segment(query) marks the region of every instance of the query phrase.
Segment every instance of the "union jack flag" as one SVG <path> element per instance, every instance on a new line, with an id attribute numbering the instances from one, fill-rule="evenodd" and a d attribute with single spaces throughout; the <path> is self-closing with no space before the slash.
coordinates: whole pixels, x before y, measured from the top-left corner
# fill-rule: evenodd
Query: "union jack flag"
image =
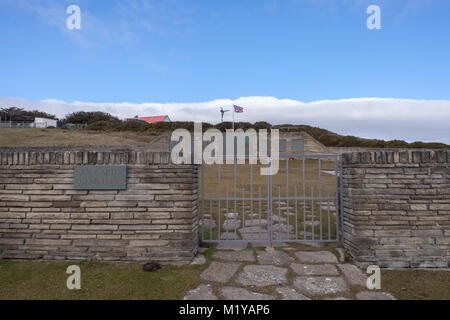
<path id="1" fill-rule="evenodd" d="M 244 108 L 236 105 L 233 105 L 234 109 L 234 112 L 238 113 L 242 113 L 244 112 Z"/>

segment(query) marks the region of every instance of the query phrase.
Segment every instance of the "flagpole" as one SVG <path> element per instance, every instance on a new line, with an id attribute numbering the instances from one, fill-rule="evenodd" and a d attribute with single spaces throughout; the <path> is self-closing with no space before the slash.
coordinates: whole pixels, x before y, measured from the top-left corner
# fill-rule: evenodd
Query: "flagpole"
<path id="1" fill-rule="evenodd" d="M 235 115 L 234 104 L 232 110 L 233 115 L 232 119 L 233 118 L 232 122 L 233 136 L 234 134 L 234 113 Z"/>
<path id="2" fill-rule="evenodd" d="M 233 115 L 232 119 L 233 141 L 233 152 L 234 156 L 233 159 L 234 179 L 234 209 L 235 215 L 237 212 L 237 200 L 236 202 L 237 196 L 237 177 L 236 158 L 236 151 L 237 149 L 235 145 L 236 142 L 234 128 L 235 107 L 233 104 L 232 111 Z"/>

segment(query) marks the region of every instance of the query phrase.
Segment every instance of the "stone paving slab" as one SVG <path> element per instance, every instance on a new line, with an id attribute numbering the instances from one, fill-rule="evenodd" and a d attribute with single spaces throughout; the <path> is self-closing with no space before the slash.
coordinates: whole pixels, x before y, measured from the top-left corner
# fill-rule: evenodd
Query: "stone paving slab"
<path id="1" fill-rule="evenodd" d="M 236 219 L 239 215 L 239 213 L 229 212 L 230 213 L 225 213 L 225 217 L 228 219 Z M 226 211 L 228 210 L 225 208 L 221 210 Z"/>
<path id="2" fill-rule="evenodd" d="M 339 272 L 335 266 L 328 264 L 316 265 L 302 264 L 294 263 L 290 265 L 290 267 L 293 271 L 299 275 L 303 276 L 307 276 L 322 275 L 322 276 L 329 275 L 335 275 L 335 276 L 339 275 Z"/>
<path id="3" fill-rule="evenodd" d="M 349 289 L 345 281 L 342 277 L 337 277 L 315 276 L 314 277 L 308 276 L 299 276 L 294 279 L 293 285 L 301 291 L 306 294 L 313 295 L 323 295 L 334 294 L 349 291 Z"/>
<path id="4" fill-rule="evenodd" d="M 224 232 L 220 234 L 220 238 L 223 240 L 237 240 L 239 239 L 239 235 L 237 233 L 231 232 Z"/>
<path id="5" fill-rule="evenodd" d="M 307 246 L 320 248 L 324 246 L 323 243 L 319 242 L 305 242 L 301 244 L 306 245 L 307 245 Z"/>
<path id="6" fill-rule="evenodd" d="M 298 293 L 294 288 L 287 286 L 283 286 L 285 287 L 280 287 L 276 288 L 276 292 L 279 293 L 282 297 L 281 301 L 282 300 L 312 300 L 302 294 Z"/>
<path id="7" fill-rule="evenodd" d="M 220 251 L 213 253 L 213 257 L 218 259 L 231 261 L 248 262 L 254 262 L 255 260 L 253 250 L 244 250 L 240 251 Z"/>
<path id="8" fill-rule="evenodd" d="M 220 293 L 223 295 L 226 300 L 274 300 L 275 298 L 273 295 L 263 294 L 251 291 L 243 288 L 233 287 L 224 287 L 220 289 Z"/>
<path id="9" fill-rule="evenodd" d="M 303 223 L 307 226 L 312 226 L 312 225 L 316 226 L 320 226 L 320 221 L 306 221 Z M 326 224 L 323 220 L 322 222 L 324 226 Z"/>
<path id="10" fill-rule="evenodd" d="M 280 211 L 293 210 L 294 208 L 295 207 L 287 206 L 281 206 L 279 207 Z"/>
<path id="11" fill-rule="evenodd" d="M 276 215 L 272 216 L 272 221 L 275 222 L 282 222 L 282 223 L 287 221 L 288 220 L 284 217 L 281 217 L 281 218 Z"/>
<path id="12" fill-rule="evenodd" d="M 245 221 L 245 226 L 262 226 L 267 225 L 267 220 L 265 219 L 254 219 L 252 222 L 251 219 Z"/>
<path id="13" fill-rule="evenodd" d="M 272 242 L 272 244 L 269 242 L 251 242 L 252 246 L 256 248 L 271 248 L 269 247 L 276 248 L 281 248 L 286 247 L 289 245 L 283 242 Z"/>
<path id="14" fill-rule="evenodd" d="M 271 239 L 276 240 L 284 240 L 282 241 L 294 240 L 295 238 L 295 233 L 289 233 L 283 232 L 279 233 L 278 230 L 279 229 L 273 229 L 273 233 L 272 234 L 273 238 Z"/>
<path id="15" fill-rule="evenodd" d="M 215 228 L 216 226 L 216 222 L 214 220 L 210 220 L 208 217 L 208 220 L 205 216 L 205 218 L 202 222 L 202 219 L 199 220 L 199 226 L 202 227 L 204 225 L 205 228 Z"/>
<path id="16" fill-rule="evenodd" d="M 336 256 L 332 253 L 328 251 L 299 251 L 295 253 L 295 254 L 300 262 L 307 263 L 338 263 Z"/>
<path id="17" fill-rule="evenodd" d="M 392 295 L 388 293 L 384 292 L 376 291 L 362 291 L 357 294 L 356 297 L 359 300 L 396 300 L 396 298 Z"/>
<path id="18" fill-rule="evenodd" d="M 258 260 L 260 264 L 265 265 L 278 265 L 276 266 L 284 265 L 293 261 L 295 259 L 288 254 L 282 251 L 269 248 L 265 248 L 267 250 L 258 252 L 257 257 Z"/>
<path id="19" fill-rule="evenodd" d="M 183 300 L 218 300 L 218 299 L 214 294 L 211 285 L 207 284 L 201 284 L 200 286 L 187 292 Z"/>
<path id="20" fill-rule="evenodd" d="M 339 264 L 338 266 L 345 276 L 351 285 L 356 286 L 358 286 L 367 287 L 367 278 L 364 274 L 359 268 L 354 265 L 350 264 Z"/>
<path id="21" fill-rule="evenodd" d="M 269 240 L 270 235 L 266 232 L 267 233 L 246 233 L 242 234 L 242 238 L 245 240 Z"/>
<path id="22" fill-rule="evenodd" d="M 191 265 L 202 265 L 206 263 L 206 259 L 204 255 L 200 254 L 196 256 L 191 263 Z"/>
<path id="23" fill-rule="evenodd" d="M 276 267 L 271 265 L 246 265 L 239 275 L 236 281 L 237 283 L 249 286 L 267 286 L 285 283 L 287 280 L 286 275 L 288 270 L 285 268 Z"/>
<path id="24" fill-rule="evenodd" d="M 233 231 L 234 233 L 234 230 L 240 228 L 241 222 L 241 220 L 237 220 L 231 219 L 229 220 L 225 220 L 222 225 L 222 230 L 225 231 L 226 231 L 228 227 L 228 231 Z"/>
<path id="25" fill-rule="evenodd" d="M 222 242 L 218 244 L 216 248 L 220 250 L 243 250 L 247 248 L 248 244 L 247 242 Z"/>
<path id="26" fill-rule="evenodd" d="M 225 263 L 219 262 L 212 262 L 210 266 L 199 276 L 205 280 L 226 283 L 224 282 L 228 282 L 238 269 L 241 263 L 235 263 L 229 262 Z"/>
<path id="27" fill-rule="evenodd" d="M 291 235 L 291 238 L 295 237 L 295 235 L 292 235 L 292 234 L 294 230 L 294 226 L 285 224 L 273 224 L 272 229 L 274 231 L 284 233 L 288 233 L 288 231 Z"/>
<path id="28" fill-rule="evenodd" d="M 333 253 L 324 249 L 320 251 L 301 251 L 283 242 L 272 242 L 273 246 L 283 246 L 283 250 L 268 247 L 264 250 L 255 250 L 248 246 L 248 242 L 224 242 L 217 245 L 218 251 L 214 251 L 213 258 L 224 262 L 213 261 L 209 266 L 199 277 L 204 280 L 215 282 L 219 288 L 220 296 L 216 295 L 211 285 L 206 282 L 194 289 L 187 291 L 184 297 L 185 300 L 213 300 L 224 297 L 228 300 L 237 299 L 253 300 L 266 299 L 301 300 L 310 300 L 310 297 L 321 298 L 328 300 L 349 300 L 337 294 L 349 292 L 348 282 L 351 287 L 359 286 L 361 291 L 356 295 L 356 299 L 367 300 L 395 300 L 394 296 L 386 292 L 365 290 L 366 280 L 366 275 L 354 265 L 340 262 Z M 245 288 L 229 285 L 232 278 L 236 284 L 252 287 L 259 287 L 276 286 L 270 294 L 264 294 L 252 291 Z M 198 264 L 207 263 L 203 254 L 198 254 L 192 264 Z M 268 242 L 251 242 L 253 247 L 269 246 Z M 287 275 L 290 269 L 297 274 L 293 279 L 287 279 Z M 237 275 L 241 262 L 250 262 L 254 264 L 246 265 Z M 297 260 L 288 254 L 288 249 L 295 254 Z M 199 252 L 207 250 L 209 248 L 199 248 Z M 311 245 L 323 245 L 315 242 Z M 255 251 L 258 256 L 255 260 Z"/>
<path id="29" fill-rule="evenodd" d="M 343 248 L 336 248 L 337 253 L 338 251 L 339 257 L 339 262 L 345 262 L 345 257 Z"/>
<path id="30" fill-rule="evenodd" d="M 240 228 L 238 231 L 242 234 L 249 234 L 260 233 L 262 234 L 267 233 L 267 230 L 263 228 L 256 226 L 251 226 L 253 227 L 248 227 Z"/>
<path id="31" fill-rule="evenodd" d="M 300 232 L 300 228 L 298 233 L 299 235 L 299 239 L 307 238 L 305 239 L 307 240 L 311 240 L 312 238 L 312 232 L 306 231 L 307 232 L 301 231 Z M 316 242 L 308 242 L 311 243 L 318 243 Z"/>

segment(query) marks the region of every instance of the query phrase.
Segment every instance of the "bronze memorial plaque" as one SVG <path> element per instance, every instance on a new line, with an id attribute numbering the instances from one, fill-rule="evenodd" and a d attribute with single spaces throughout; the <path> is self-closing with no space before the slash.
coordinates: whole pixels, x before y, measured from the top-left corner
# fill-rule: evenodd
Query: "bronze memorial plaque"
<path id="1" fill-rule="evenodd" d="M 87 165 L 85 166 L 75 166 L 74 175 L 74 190 L 127 190 L 127 165 L 107 165 L 103 166 Z"/>

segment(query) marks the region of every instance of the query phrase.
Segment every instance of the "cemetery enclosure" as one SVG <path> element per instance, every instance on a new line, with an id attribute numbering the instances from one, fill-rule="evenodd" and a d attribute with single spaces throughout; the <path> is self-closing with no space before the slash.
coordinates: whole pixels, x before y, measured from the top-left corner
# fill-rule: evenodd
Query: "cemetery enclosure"
<path id="1" fill-rule="evenodd" d="M 169 152 L 149 152 L 125 148 L 101 147 L 92 149 L 58 148 L 0 148 L 0 257 L 6 259 L 76 260 L 91 259 L 114 261 L 144 261 L 152 259 L 165 263 L 190 263 L 197 252 L 199 236 L 206 241 L 344 241 L 344 246 L 359 264 L 378 264 L 383 267 L 448 267 L 450 260 L 450 150 L 356 152 L 342 156 L 342 169 L 329 157 L 320 154 L 320 169 L 318 156 L 310 158 L 298 155 L 292 160 L 281 160 L 279 173 L 271 177 L 261 176 L 257 165 L 238 165 L 234 176 L 234 165 L 203 166 L 204 175 L 198 165 L 172 165 Z M 127 190 L 76 190 L 74 186 L 74 167 L 83 166 L 126 165 L 128 169 Z"/>
<path id="2" fill-rule="evenodd" d="M 265 176 L 260 174 L 261 165 L 239 164 L 203 165 L 201 172 L 200 192 L 202 213 L 200 217 L 200 224 L 205 227 L 201 229 L 203 241 L 242 241 L 246 240 L 265 241 L 337 241 L 340 221 L 336 204 L 339 203 L 339 187 L 337 171 L 340 165 L 340 157 L 333 155 L 312 155 L 308 156 L 289 156 L 280 160 L 278 173 L 271 176 Z"/>

